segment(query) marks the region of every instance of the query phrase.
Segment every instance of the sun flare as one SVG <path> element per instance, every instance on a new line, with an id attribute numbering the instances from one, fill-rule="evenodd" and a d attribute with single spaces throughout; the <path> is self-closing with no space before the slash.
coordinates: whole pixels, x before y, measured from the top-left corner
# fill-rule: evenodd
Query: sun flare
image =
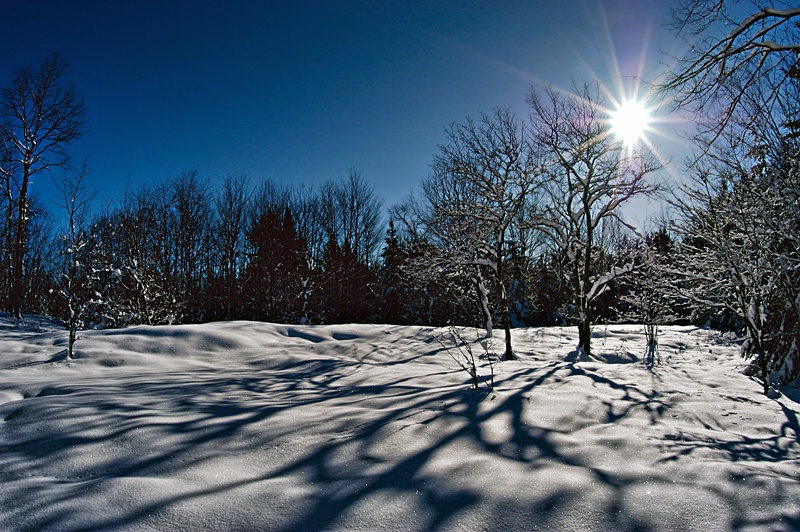
<path id="1" fill-rule="evenodd" d="M 645 131 L 647 130 L 652 119 L 649 109 L 642 102 L 630 100 L 622 102 L 615 111 L 611 113 L 611 131 L 615 135 L 627 145 L 632 145 L 643 139 Z"/>

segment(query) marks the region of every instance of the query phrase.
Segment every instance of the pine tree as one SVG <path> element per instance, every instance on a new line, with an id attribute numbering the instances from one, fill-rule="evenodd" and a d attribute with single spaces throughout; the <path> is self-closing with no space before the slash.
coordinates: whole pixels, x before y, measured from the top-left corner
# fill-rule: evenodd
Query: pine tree
<path id="1" fill-rule="evenodd" d="M 305 240 L 297 234 L 293 217 L 290 208 L 286 207 L 281 217 L 276 210 L 269 210 L 261 215 L 247 234 L 247 238 L 251 245 L 252 251 L 246 273 L 246 291 L 250 299 L 250 318 L 285 323 L 298 323 L 302 316 L 304 293 L 303 281 L 307 278 L 307 252 Z"/>
<path id="2" fill-rule="evenodd" d="M 387 323 L 402 324 L 406 323 L 404 308 L 405 290 L 402 268 L 403 263 L 406 259 L 407 255 L 401 246 L 393 220 L 390 220 L 386 240 L 386 244 L 382 254 L 382 264 L 380 277 L 381 281 L 381 319 Z"/>
<path id="3" fill-rule="evenodd" d="M 375 317 L 379 311 L 379 300 L 377 293 L 379 282 L 377 273 L 359 260 L 357 255 L 347 241 L 341 247 L 335 235 L 329 235 L 323 256 L 321 277 L 319 289 L 321 296 L 319 310 L 323 323 L 361 323 Z"/>

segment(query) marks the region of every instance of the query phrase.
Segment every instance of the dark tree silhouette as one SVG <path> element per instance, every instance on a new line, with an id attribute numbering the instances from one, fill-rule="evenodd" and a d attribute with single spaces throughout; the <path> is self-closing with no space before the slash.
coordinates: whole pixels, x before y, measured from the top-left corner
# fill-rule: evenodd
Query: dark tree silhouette
<path id="1" fill-rule="evenodd" d="M 247 234 L 252 251 L 246 273 L 246 284 L 252 318 L 262 320 L 289 323 L 296 323 L 300 321 L 303 304 L 304 281 L 307 277 L 306 271 L 307 263 L 306 255 L 307 251 L 305 240 L 297 235 L 291 211 L 287 206 L 282 214 L 272 210 L 263 213 Z"/>
<path id="2" fill-rule="evenodd" d="M 16 222 L 11 244 L 10 276 L 11 284 L 9 298 L 11 310 L 16 318 L 21 318 L 24 293 L 24 260 L 27 243 L 27 228 L 31 214 L 29 207 L 29 187 L 33 176 L 67 164 L 69 158 L 68 147 L 84 133 L 85 117 L 85 105 L 82 97 L 68 80 L 69 66 L 66 60 L 55 54 L 45 60 L 36 68 L 28 66 L 16 71 L 11 83 L 0 91 L 0 140 L 4 161 L 0 167 L 5 183 L 15 182 L 19 192 L 16 201 Z M 10 194 L 11 188 L 6 186 L 6 193 Z"/>

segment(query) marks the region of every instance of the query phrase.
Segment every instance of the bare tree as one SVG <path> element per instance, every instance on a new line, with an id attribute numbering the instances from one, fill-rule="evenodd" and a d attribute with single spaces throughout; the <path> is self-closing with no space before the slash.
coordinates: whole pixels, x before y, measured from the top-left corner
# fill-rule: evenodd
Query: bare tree
<path id="1" fill-rule="evenodd" d="M 611 135 L 608 129 L 599 87 L 585 85 L 566 96 L 550 86 L 542 91 L 533 89 L 528 98 L 531 111 L 531 127 L 535 148 L 546 161 L 547 182 L 544 202 L 541 211 L 530 219 L 531 224 L 544 233 L 558 250 L 573 298 L 575 319 L 579 334 L 578 351 L 591 356 L 591 331 L 594 301 L 608 288 L 610 282 L 633 268 L 633 264 L 613 267 L 604 271 L 596 271 L 595 263 L 600 251 L 598 244 L 603 224 L 616 220 L 633 230 L 620 216 L 620 208 L 632 198 L 654 191 L 655 187 L 647 183 L 645 177 L 657 168 L 654 158 L 637 149 L 633 151 Z"/>
<path id="2" fill-rule="evenodd" d="M 177 271 L 177 286 L 182 300 L 186 302 L 189 311 L 195 313 L 194 319 L 200 318 L 205 312 L 199 300 L 201 286 L 209 274 L 211 257 L 208 251 L 210 242 L 211 218 L 212 211 L 210 186 L 208 182 L 199 178 L 197 171 L 184 172 L 173 184 L 173 194 L 174 216 L 177 224 L 173 229 L 177 230 L 175 251 Z"/>
<path id="3" fill-rule="evenodd" d="M 306 241 L 306 247 L 305 266 L 302 270 L 305 274 L 301 282 L 302 288 L 302 303 L 300 323 L 305 324 L 309 322 L 311 309 L 310 303 L 316 289 L 314 273 L 320 264 L 324 252 L 325 228 L 322 222 L 322 211 L 319 199 L 311 187 L 300 186 L 294 189 L 291 211 L 296 214 L 295 221 L 297 234 Z"/>
<path id="4" fill-rule="evenodd" d="M 797 274 L 800 263 L 799 223 L 797 214 L 798 142 L 800 135 L 800 110 L 797 104 L 800 93 L 800 10 L 794 1 L 754 2 L 691 0 L 676 11 L 675 28 L 694 40 L 691 56 L 684 58 L 663 87 L 674 94 L 676 103 L 699 114 L 699 133 L 696 138 L 699 153 L 689 170 L 692 179 L 672 200 L 683 219 L 677 226 L 682 236 L 680 260 L 675 271 L 683 281 L 678 286 L 698 311 L 732 315 L 741 325 L 745 336 L 743 355 L 750 357 L 767 393 L 771 374 L 778 373 L 784 382 L 798 378 L 800 363 L 800 281 Z"/>
<path id="5" fill-rule="evenodd" d="M 474 272 L 476 266 L 453 260 L 454 256 L 447 248 L 447 244 L 438 237 L 431 224 L 434 220 L 433 206 L 427 198 L 422 200 L 411 194 L 390 209 L 390 217 L 398 222 L 396 226 L 399 243 L 404 250 L 403 259 L 398 269 L 406 287 L 406 312 L 410 323 L 425 325 L 449 325 L 473 321 L 475 312 L 474 291 L 477 287 Z M 481 317 L 491 326 L 486 310 L 481 300 L 480 305 Z"/>
<path id="6" fill-rule="evenodd" d="M 16 223 L 11 252 L 11 282 L 10 305 L 15 317 L 21 318 L 23 294 L 23 271 L 29 210 L 29 189 L 32 177 L 55 167 L 66 165 L 69 158 L 67 148 L 84 133 L 85 107 L 83 99 L 72 84 L 67 81 L 69 67 L 66 60 L 56 54 L 44 60 L 37 69 L 27 65 L 15 73 L 10 85 L 3 88 L 0 94 L 0 141 L 6 162 L 0 166 L 5 184 L 14 183 L 17 190 L 16 207 Z M 7 195 L 11 189 L 4 191 Z"/>
<path id="7" fill-rule="evenodd" d="M 725 128 L 749 91 L 758 86 L 767 86 L 772 96 L 763 100 L 766 113 L 777 97 L 781 86 L 799 71 L 798 56 L 800 52 L 800 9 L 795 2 L 773 1 L 760 1 L 746 2 L 735 0 L 686 0 L 674 13 L 673 26 L 678 34 L 684 36 L 690 45 L 690 53 L 678 61 L 677 66 L 670 74 L 662 88 L 672 93 L 677 105 L 714 118 L 713 122 L 705 124 L 716 137 Z"/>
<path id="8" fill-rule="evenodd" d="M 27 243 L 23 260 L 25 271 L 22 290 L 22 308 L 29 309 L 32 313 L 47 314 L 51 312 L 51 296 L 53 264 L 53 251 L 57 245 L 54 239 L 56 228 L 55 218 L 36 194 L 32 194 L 29 198 L 28 208 L 30 216 L 26 228 L 25 239 Z"/>
<path id="9" fill-rule="evenodd" d="M 477 122 L 468 117 L 464 123 L 451 125 L 447 131 L 447 142 L 441 145 L 433 163 L 433 172 L 422 186 L 426 197 L 430 203 L 432 218 L 428 224 L 442 243 L 447 247 L 453 260 L 463 266 L 468 266 L 474 277 L 482 308 L 486 317 L 487 337 L 492 335 L 492 312 L 489 302 L 490 289 L 494 292 L 505 333 L 505 360 L 514 359 L 511 338 L 511 324 L 508 295 L 508 279 L 506 269 L 512 225 L 519 220 L 518 215 L 528 205 L 534 204 L 532 195 L 540 181 L 536 180 L 537 170 L 522 122 L 506 107 L 498 107 L 490 114 L 481 114 Z M 484 279 L 484 268 L 490 279 Z"/>
<path id="10" fill-rule="evenodd" d="M 177 225 L 173 203 L 173 195 L 169 186 L 163 184 L 154 188 L 144 187 L 134 193 L 126 193 L 117 211 L 110 215 L 110 230 L 106 231 L 111 241 L 103 244 L 105 258 L 108 262 L 103 266 L 117 273 L 119 294 L 114 298 L 118 307 L 114 312 L 120 319 L 115 321 L 121 324 L 156 324 L 173 323 L 181 319 L 184 302 L 177 299 L 176 230 Z"/>
<path id="11" fill-rule="evenodd" d="M 358 170 L 351 168 L 347 178 L 339 181 L 328 181 L 322 187 L 319 193 L 320 206 L 323 226 L 327 237 L 335 236 L 340 247 L 348 246 L 355 254 L 359 262 L 369 267 L 374 266 L 379 257 L 379 250 L 383 235 L 380 218 L 383 201 L 375 195 L 373 186 L 369 184 Z"/>
<path id="12" fill-rule="evenodd" d="M 215 232 L 220 254 L 220 274 L 224 288 L 226 320 L 231 320 L 238 309 L 234 308 L 238 301 L 238 281 L 244 258 L 243 246 L 247 208 L 250 197 L 246 178 L 229 176 L 224 178 L 221 191 L 215 198 L 215 202 L 217 227 Z"/>
<path id="13" fill-rule="evenodd" d="M 483 356 L 475 353 L 473 343 L 466 339 L 463 330 L 451 325 L 449 329 L 449 339 L 446 334 L 438 338 L 438 342 L 456 364 L 470 376 L 472 390 L 478 390 L 482 380 L 490 393 L 494 388 L 494 372 L 496 360 L 491 352 L 492 348 L 492 339 L 480 338 L 476 331 L 476 342 L 480 344 L 483 350 Z M 478 372 L 481 357 L 484 358 L 489 369 L 489 381 Z M 453 343 L 453 348 L 447 345 Z"/>
<path id="14" fill-rule="evenodd" d="M 12 278 L 13 274 L 12 266 L 14 243 L 14 215 L 16 207 L 14 188 L 14 183 L 12 179 L 13 155 L 10 144 L 6 142 L 5 138 L 0 146 L 0 185 L 0 194 L 2 194 L 3 210 L 3 215 L 0 221 L 2 225 L 2 244 L 0 262 L 0 279 L 2 279 L 2 287 L 0 293 L 6 301 L 10 301 L 13 288 Z"/>
<path id="15" fill-rule="evenodd" d="M 325 232 L 324 224 L 322 219 L 321 204 L 318 194 L 314 190 L 312 186 L 300 186 L 294 187 L 290 207 L 295 216 L 295 221 L 298 234 L 302 235 L 307 240 L 309 251 L 309 268 L 315 267 L 316 262 L 321 255 L 324 248 Z"/>
<path id="16" fill-rule="evenodd" d="M 643 359 L 646 364 L 653 365 L 659 360 L 658 351 L 658 336 L 660 327 L 676 320 L 676 291 L 671 285 L 672 276 L 668 273 L 671 267 L 672 240 L 664 224 L 661 228 L 643 238 L 626 242 L 619 251 L 627 262 L 632 260 L 635 265 L 636 274 L 628 277 L 624 283 L 624 291 L 620 297 L 622 305 L 619 314 L 620 318 L 626 320 L 630 319 L 642 324 L 645 332 L 646 348 Z"/>
<path id="17" fill-rule="evenodd" d="M 82 322 L 85 308 L 93 296 L 91 285 L 94 274 L 91 261 L 85 256 L 85 249 L 88 243 L 89 207 L 98 192 L 89 189 L 85 181 L 88 171 L 85 163 L 80 170 L 65 171 L 63 180 L 55 183 L 61 195 L 61 204 L 67 215 L 67 226 L 62 238 L 64 261 L 60 283 L 59 293 L 66 303 L 67 309 L 66 321 L 68 332 L 68 358 L 74 358 L 74 345 L 77 339 L 77 332 Z"/>

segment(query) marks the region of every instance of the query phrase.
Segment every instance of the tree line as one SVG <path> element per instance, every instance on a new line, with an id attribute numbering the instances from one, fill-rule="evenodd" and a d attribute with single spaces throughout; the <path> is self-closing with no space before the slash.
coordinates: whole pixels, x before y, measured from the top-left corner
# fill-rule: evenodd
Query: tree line
<path id="1" fill-rule="evenodd" d="M 61 263 L 75 264 L 79 274 L 70 290 L 83 302 L 83 326 L 115 327 L 134 324 L 193 323 L 216 320 L 244 319 L 290 323 L 327 323 L 360 322 L 377 319 L 380 310 L 378 304 L 382 204 L 364 178 L 354 169 L 346 179 L 328 182 L 317 191 L 300 187 L 284 187 L 268 181 L 253 188 L 244 177 L 225 177 L 217 189 L 194 170 L 151 187 L 146 186 L 130 192 L 86 220 L 69 238 L 59 241 Z M 68 178 L 69 200 L 80 197 L 86 186 L 82 174 Z M 63 288 L 61 297 L 51 296 L 50 304 L 57 315 L 63 315 Z M 56 272 L 67 268 L 55 263 Z"/>
<path id="2" fill-rule="evenodd" d="M 603 290 L 587 286 L 587 279 L 564 276 L 564 271 L 587 277 L 611 264 L 621 225 L 611 224 L 624 197 L 649 191 L 641 182 L 651 163 L 620 157 L 623 149 L 613 137 L 604 137 L 605 148 L 584 154 L 586 136 L 593 137 L 604 127 L 597 116 L 588 129 L 570 140 L 578 158 L 595 157 L 589 164 L 609 165 L 582 182 L 582 162 L 567 162 L 566 182 L 556 180 L 557 169 L 545 167 L 543 154 L 554 149 L 543 130 L 535 146 L 533 130 L 505 107 L 449 127 L 419 198 L 411 197 L 389 208 L 388 228 L 382 219 L 383 203 L 367 180 L 354 168 L 345 179 L 329 181 L 318 188 L 279 185 L 269 181 L 254 186 L 244 177 L 227 177 L 215 186 L 193 170 L 156 185 L 126 191 L 97 212 L 90 211 L 95 195 L 86 188 L 87 168 L 72 168 L 66 159 L 56 161 L 64 170 L 57 182 L 61 203 L 50 214 L 33 198 L 20 198 L 12 182 L 18 173 L 7 171 L 7 222 L 2 227 L 7 243 L 18 240 L 19 203 L 25 203 L 25 273 L 22 286 L 16 283 L 13 245 L 3 248 L 8 266 L 2 272 L 10 312 L 23 308 L 75 320 L 75 327 L 198 322 L 225 319 L 247 319 L 295 323 L 331 323 L 377 321 L 406 324 L 441 325 L 453 323 L 480 325 L 491 333 L 495 322 L 507 330 L 513 326 L 564 323 L 573 318 L 571 288 L 577 289 L 578 313 L 587 313 Z M 549 90 L 537 104 L 543 117 L 565 122 L 540 125 L 545 129 L 583 121 L 585 109 Z M 571 209 L 590 207 L 569 235 L 551 232 L 574 214 L 557 212 L 565 194 L 573 194 Z M 599 114 L 598 92 L 584 86 L 586 103 Z M 56 56 L 42 64 L 49 69 L 54 60 L 64 72 L 67 63 Z M 613 319 L 612 312 L 594 312 L 600 319 Z M 55 220 L 67 216 L 66 231 Z M 597 201 L 611 200 L 593 212 Z M 543 244 L 548 234 L 555 246 Z M 613 276 L 596 281 L 605 286 Z"/>
<path id="3" fill-rule="evenodd" d="M 419 192 L 388 208 L 388 225 L 382 220 L 383 202 L 357 169 L 318 188 L 249 183 L 245 177 L 225 177 L 218 185 L 191 171 L 157 185 L 128 191 L 96 213 L 89 209 L 93 195 L 86 185 L 86 170 L 70 166 L 67 147 L 80 135 L 85 117 L 82 99 L 66 80 L 67 63 L 57 56 L 20 71 L 2 93 L 2 191 L 4 196 L 2 286 L 8 310 L 20 317 L 22 309 L 61 316 L 72 333 L 82 327 L 246 319 L 296 323 L 384 322 L 402 324 L 479 326 L 490 336 L 498 325 L 505 333 L 504 359 L 515 358 L 510 329 L 518 326 L 568 324 L 578 327 L 578 355 L 590 357 L 593 324 L 629 319 L 645 324 L 650 357 L 656 357 L 658 326 L 685 320 L 737 331 L 743 338 L 742 350 L 767 388 L 771 376 L 789 382 L 800 375 L 800 220 L 798 66 L 790 61 L 794 33 L 771 35 L 790 43 L 783 47 L 747 46 L 799 16 L 800 11 L 761 9 L 761 30 L 747 17 L 728 38 L 708 39 L 709 53 L 681 64 L 661 90 L 699 117 L 693 153 L 677 184 L 655 183 L 661 163 L 643 143 L 628 145 L 609 131 L 607 100 L 598 84 L 577 84 L 571 92 L 532 86 L 525 117 L 504 106 L 448 126 Z M 54 218 L 26 190 L 32 174 L 64 168 L 59 184 L 68 225 L 54 240 Z M 657 195 L 672 208 L 669 215 L 642 234 L 622 217 L 622 209 L 634 198 Z M 677 18 L 679 31 L 711 32 L 716 22 L 730 23 L 724 6 L 694 2 Z"/>

